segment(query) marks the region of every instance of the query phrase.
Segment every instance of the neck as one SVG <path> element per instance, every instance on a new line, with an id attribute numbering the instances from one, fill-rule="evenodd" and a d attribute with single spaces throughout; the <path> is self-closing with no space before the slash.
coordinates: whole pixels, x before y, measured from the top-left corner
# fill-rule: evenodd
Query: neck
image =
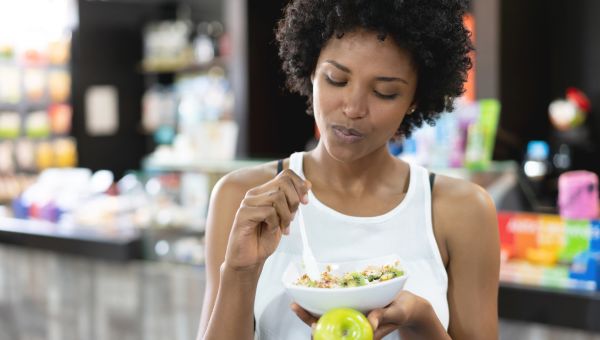
<path id="1" fill-rule="evenodd" d="M 382 185 L 393 185 L 404 181 L 398 181 L 398 171 L 406 166 L 389 153 L 385 146 L 363 157 L 349 160 L 340 160 L 332 157 L 321 142 L 319 145 L 304 158 L 304 168 L 305 176 L 313 182 L 313 186 L 321 184 L 329 190 L 334 190 L 338 192 L 343 192 L 360 195 L 362 192 L 375 189 Z M 327 169 L 325 173 L 322 169 Z"/>

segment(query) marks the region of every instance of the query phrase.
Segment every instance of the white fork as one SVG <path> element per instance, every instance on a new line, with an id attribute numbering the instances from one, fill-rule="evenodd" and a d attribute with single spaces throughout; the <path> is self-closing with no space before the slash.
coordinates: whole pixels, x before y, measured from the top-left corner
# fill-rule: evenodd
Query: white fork
<path id="1" fill-rule="evenodd" d="M 306 233 L 304 220 L 302 212 L 301 203 L 298 209 L 299 227 L 302 240 L 303 247 L 302 256 L 303 261 L 306 272 L 310 279 L 316 281 L 320 280 L 320 272 L 319 272 L 316 260 L 308 243 Z"/>

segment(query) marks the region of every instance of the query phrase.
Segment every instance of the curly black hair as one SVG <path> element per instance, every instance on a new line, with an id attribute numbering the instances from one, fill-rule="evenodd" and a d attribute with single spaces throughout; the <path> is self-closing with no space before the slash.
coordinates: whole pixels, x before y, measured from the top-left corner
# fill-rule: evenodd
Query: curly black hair
<path id="1" fill-rule="evenodd" d="M 464 83 L 472 64 L 469 54 L 473 49 L 471 34 L 463 25 L 463 17 L 466 12 L 468 5 L 466 0 L 292 0 L 284 10 L 284 18 L 278 22 L 276 33 L 276 39 L 279 45 L 279 55 L 283 62 L 283 70 L 287 77 L 287 86 L 292 91 L 308 97 L 308 113 L 312 115 L 312 86 L 310 78 L 315 69 L 320 52 L 325 43 L 334 36 L 340 38 L 346 33 L 362 28 L 376 32 L 381 40 L 390 35 L 398 45 L 409 51 L 417 68 L 418 82 L 415 97 L 417 105 L 414 113 L 405 117 L 398 130 L 399 135 L 409 136 L 414 129 L 419 127 L 425 122 L 433 126 L 442 111 L 453 111 L 453 100 L 464 92 Z"/>

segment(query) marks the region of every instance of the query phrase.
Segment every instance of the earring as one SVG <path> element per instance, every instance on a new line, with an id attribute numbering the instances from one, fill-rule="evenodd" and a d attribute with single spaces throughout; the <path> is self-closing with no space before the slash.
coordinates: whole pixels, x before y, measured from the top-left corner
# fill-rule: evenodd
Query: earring
<path id="1" fill-rule="evenodd" d="M 417 107 L 412 106 L 414 107 L 409 108 L 408 112 L 407 110 L 407 115 L 410 115 L 414 113 L 416 108 Z"/>

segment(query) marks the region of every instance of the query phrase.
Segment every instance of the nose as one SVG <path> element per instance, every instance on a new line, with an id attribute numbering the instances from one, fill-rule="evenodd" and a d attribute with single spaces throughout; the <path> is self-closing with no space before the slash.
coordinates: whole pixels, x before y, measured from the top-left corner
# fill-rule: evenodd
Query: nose
<path id="1" fill-rule="evenodd" d="M 343 111 L 344 115 L 351 119 L 359 119 L 365 117 L 368 113 L 367 97 L 365 91 L 363 91 L 359 88 L 355 87 L 354 88 L 350 88 L 346 91 L 344 104 Z"/>

